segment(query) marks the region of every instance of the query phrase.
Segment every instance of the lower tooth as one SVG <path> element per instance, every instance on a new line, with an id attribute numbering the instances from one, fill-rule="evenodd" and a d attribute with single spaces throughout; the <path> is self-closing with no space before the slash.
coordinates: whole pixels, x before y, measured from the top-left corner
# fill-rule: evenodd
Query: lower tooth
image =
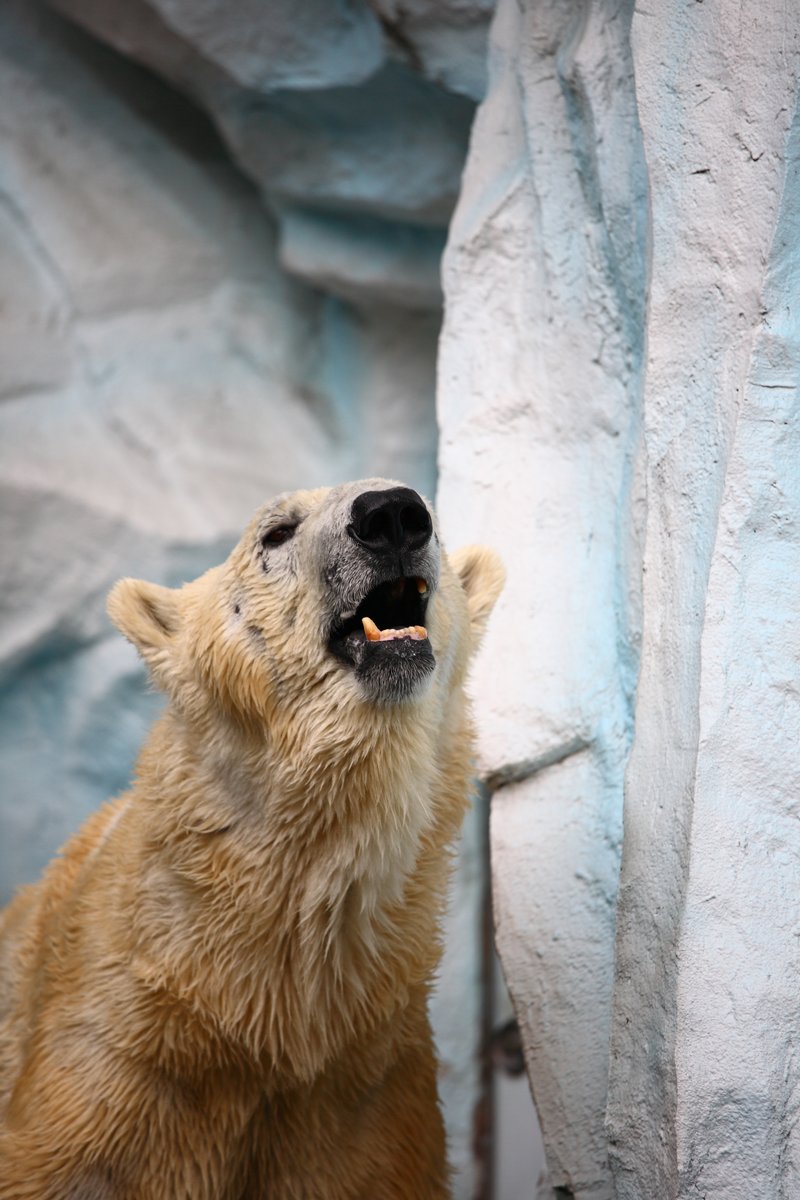
<path id="1" fill-rule="evenodd" d="M 372 619 L 365 616 L 362 620 L 363 631 L 368 641 L 386 641 L 406 637 L 416 640 L 424 640 L 428 637 L 426 628 L 422 626 L 407 627 L 400 629 L 388 629 L 380 630 Z"/>

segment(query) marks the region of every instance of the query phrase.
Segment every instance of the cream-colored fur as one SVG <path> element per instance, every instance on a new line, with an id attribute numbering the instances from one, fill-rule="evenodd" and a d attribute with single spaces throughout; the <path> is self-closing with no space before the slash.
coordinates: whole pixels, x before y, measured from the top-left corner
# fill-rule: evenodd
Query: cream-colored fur
<path id="1" fill-rule="evenodd" d="M 325 613 L 331 609 L 331 544 L 346 546 L 345 515 L 358 487 L 389 487 L 374 481 L 282 497 L 258 514 L 227 561 L 178 591 L 125 579 L 111 593 L 108 612 L 141 654 L 169 703 L 141 754 L 132 790 L 91 817 L 38 882 L 16 896 L 0 926 L 0 1195 L 6 1200 L 353 1200 L 424 1200 L 449 1194 L 426 1001 L 440 949 L 438 930 L 452 845 L 469 793 L 471 735 L 463 688 L 468 659 L 502 584 L 502 570 L 492 552 L 474 547 L 441 561 L 425 619 L 436 664 L 427 684 L 397 703 L 364 698 L 354 673 L 326 649 Z M 263 549 L 265 527 L 296 522 L 291 542 Z"/>

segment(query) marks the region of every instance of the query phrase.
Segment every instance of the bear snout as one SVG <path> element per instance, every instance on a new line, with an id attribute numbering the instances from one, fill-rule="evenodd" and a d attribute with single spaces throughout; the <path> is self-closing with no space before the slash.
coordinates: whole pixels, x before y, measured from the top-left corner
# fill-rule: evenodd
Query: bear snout
<path id="1" fill-rule="evenodd" d="M 368 551 L 381 557 L 403 555 L 424 549 L 430 541 L 433 529 L 430 514 L 420 496 L 410 488 L 396 487 L 389 490 L 364 492 L 353 501 L 347 533 L 351 538 Z"/>

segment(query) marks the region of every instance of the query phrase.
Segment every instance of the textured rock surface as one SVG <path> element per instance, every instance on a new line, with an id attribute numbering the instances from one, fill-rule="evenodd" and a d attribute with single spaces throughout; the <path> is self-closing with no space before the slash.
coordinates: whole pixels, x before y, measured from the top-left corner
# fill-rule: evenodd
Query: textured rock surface
<path id="1" fill-rule="evenodd" d="M 201 56 L 214 63 L 239 85 L 257 90 L 271 90 L 286 86 L 313 88 L 362 82 L 379 67 L 384 58 L 380 24 L 364 0 L 306 0 L 299 5 L 291 0 L 273 0 L 266 5 L 257 0 L 236 0 L 235 14 L 228 0 L 150 0 L 151 9 L 171 31 Z"/>
<path id="2" fill-rule="evenodd" d="M 445 265 L 446 316 L 439 369 L 439 408 L 442 440 L 439 504 L 448 538 L 489 539 L 505 557 L 510 576 L 476 673 L 484 770 L 495 784 L 505 784 L 493 797 L 492 833 L 497 940 L 522 1028 L 553 1183 L 582 1198 L 611 1194 L 603 1126 L 613 973 L 614 911 L 621 827 L 623 770 L 631 732 L 631 692 L 636 670 L 637 594 L 633 470 L 638 431 L 637 397 L 644 295 L 644 167 L 636 125 L 624 10 L 610 20 L 611 7 L 561 3 L 527 8 L 501 3 L 493 29 L 488 97 L 480 110 Z"/>
<path id="3" fill-rule="evenodd" d="M 444 232 L 366 217 L 356 219 L 307 209 L 282 209 L 279 220 L 281 264 L 294 276 L 353 302 L 382 301 L 417 310 L 440 311 L 442 299 L 439 277 L 439 265 L 445 242 Z"/>
<path id="4" fill-rule="evenodd" d="M 796 749 L 800 608 L 798 365 L 798 67 L 800 12 L 793 6 L 747 3 L 735 11 L 720 1 L 679 11 L 670 5 L 634 18 L 633 41 L 639 103 L 652 193 L 652 267 L 644 421 L 648 495 L 642 664 L 627 792 L 619 926 L 618 973 L 609 1112 L 619 1198 L 723 1196 L 728 1200 L 795 1195 L 800 1187 L 795 1111 L 799 1080 L 794 1047 L 797 1026 L 798 760 Z"/>
<path id="5" fill-rule="evenodd" d="M 247 0 L 223 4 L 213 0 L 52 0 L 60 10 L 127 55 L 141 61 L 184 91 L 208 111 L 236 160 L 257 185 L 268 205 L 281 215 L 286 208 L 318 211 L 287 214 L 288 238 L 298 220 L 317 222 L 312 235 L 304 234 L 301 254 L 287 251 L 283 264 L 304 280 L 370 304 L 376 295 L 411 307 L 438 302 L 438 265 L 446 227 L 456 198 L 480 77 L 476 63 L 484 63 L 488 12 L 484 4 L 416 5 L 409 13 L 379 8 L 380 19 L 366 4 L 326 3 L 322 0 L 259 5 Z M 380 246 L 380 270 L 365 270 L 364 260 Z M 418 52 L 411 29 L 418 29 L 429 52 Z M 421 274 L 417 288 L 408 283 Z"/>
<path id="6" fill-rule="evenodd" d="M 1 25 L 0 122 L 4 142 L 0 198 L 7 303 L 0 326 L 12 353 L 3 357 L 0 451 L 4 522 L 2 667 L 6 678 L 5 746 L 19 767 L 9 770 L 17 802 L 3 810 L 4 892 L 39 869 L 68 830 L 115 785 L 123 782 L 152 701 L 142 696 L 104 753 L 104 762 L 86 768 L 87 747 L 105 744 L 100 731 L 129 704 L 128 683 L 140 677 L 129 652 L 112 634 L 104 613 L 104 592 L 121 573 L 181 580 L 218 558 L 263 497 L 286 487 L 372 473 L 399 474 L 430 492 L 434 475 L 433 362 L 438 318 L 374 307 L 368 316 L 286 281 L 277 266 L 274 233 L 253 192 L 236 178 L 203 125 L 149 79 L 49 19 L 25 20 L 7 9 Z M 67 720 L 59 727 L 75 761 L 64 766 L 64 746 L 41 734 L 50 712 L 63 703 Z M 148 106 L 160 112 L 161 128 L 140 115 Z"/>
<path id="7" fill-rule="evenodd" d="M 479 100 L 483 97 L 486 86 L 486 47 L 489 22 L 495 6 L 494 0 L 372 0 L 372 6 L 380 15 L 393 46 L 402 52 L 430 79 L 443 85 L 449 90 Z"/>
<path id="8" fill-rule="evenodd" d="M 444 270 L 446 320 L 439 371 L 442 438 L 440 505 L 448 535 L 491 536 L 511 565 L 509 586 L 491 630 L 476 678 L 485 771 L 494 785 L 492 836 L 498 942 L 521 1022 L 556 1195 L 631 1199 L 785 1197 L 798 1191 L 796 1026 L 798 852 L 796 739 L 800 654 L 798 237 L 798 65 L 800 14 L 780 4 L 659 6 L 632 13 L 603 3 L 519 6 L 501 1 L 493 31 L 489 92 L 478 119 Z M 623 772 L 629 747 L 616 955 L 613 940 Z M 641 674 L 632 718 L 641 622 Z"/>

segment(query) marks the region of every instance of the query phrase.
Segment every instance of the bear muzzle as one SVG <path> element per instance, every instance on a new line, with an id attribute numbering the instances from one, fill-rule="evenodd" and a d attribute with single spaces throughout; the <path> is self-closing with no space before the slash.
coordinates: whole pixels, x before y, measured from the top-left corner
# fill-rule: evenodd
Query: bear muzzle
<path id="1" fill-rule="evenodd" d="M 362 491 L 350 503 L 341 538 L 332 556 L 326 578 L 339 615 L 333 618 L 328 641 L 328 651 L 354 671 L 368 699 L 390 701 L 408 698 L 428 679 L 436 664 L 426 625 L 426 609 L 438 583 L 440 562 L 431 513 L 419 494 L 405 486 Z"/>

